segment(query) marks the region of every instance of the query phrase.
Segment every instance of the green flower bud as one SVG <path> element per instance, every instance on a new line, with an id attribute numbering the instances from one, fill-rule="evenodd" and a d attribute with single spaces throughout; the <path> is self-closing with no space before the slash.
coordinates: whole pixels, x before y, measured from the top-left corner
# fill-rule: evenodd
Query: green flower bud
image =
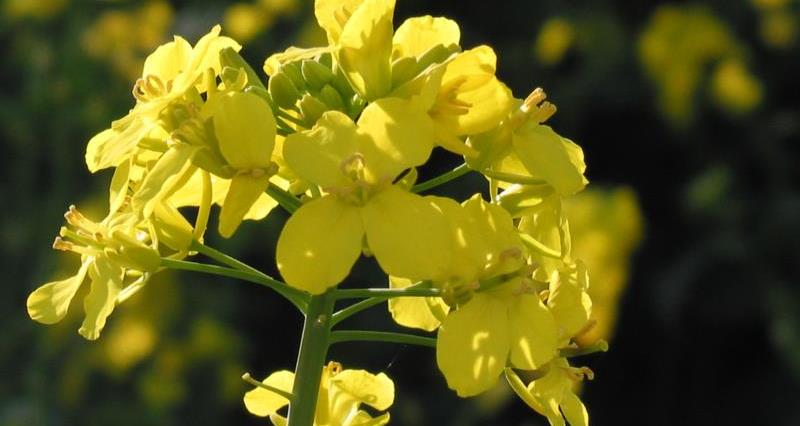
<path id="1" fill-rule="evenodd" d="M 322 115 L 325 112 L 329 109 L 326 104 L 309 94 L 305 94 L 299 102 L 298 105 L 305 121 L 310 129 Z"/>
<path id="2" fill-rule="evenodd" d="M 302 74 L 301 66 L 301 62 L 297 61 L 285 65 L 281 67 L 280 72 L 286 74 L 297 89 L 301 92 L 307 91 L 305 80 Z"/>
<path id="3" fill-rule="evenodd" d="M 348 103 L 349 104 L 347 112 L 349 116 L 355 120 L 360 114 L 363 110 L 366 105 L 366 101 L 357 94 L 353 94 Z"/>
<path id="4" fill-rule="evenodd" d="M 344 101 L 338 91 L 337 91 L 331 86 L 326 84 L 322 89 L 319 94 L 320 99 L 331 109 L 335 110 L 344 111 L 345 107 Z"/>
<path id="5" fill-rule="evenodd" d="M 301 71 L 305 81 L 312 90 L 321 90 L 323 86 L 332 80 L 334 76 L 330 68 L 328 68 L 318 62 L 310 60 L 303 60 L 301 66 Z"/>
<path id="6" fill-rule="evenodd" d="M 338 68 L 333 78 L 330 83 L 342 96 L 344 98 L 352 96 L 355 92 L 341 69 L 342 68 Z"/>
<path id="7" fill-rule="evenodd" d="M 392 87 L 398 87 L 404 83 L 411 80 L 417 75 L 418 63 L 414 57 L 402 57 L 392 63 Z"/>
<path id="8" fill-rule="evenodd" d="M 296 101 L 302 96 L 289 76 L 282 71 L 286 69 L 284 66 L 281 71 L 270 78 L 268 83 L 269 93 L 276 104 L 280 107 L 285 108 L 289 108 L 293 107 Z"/>

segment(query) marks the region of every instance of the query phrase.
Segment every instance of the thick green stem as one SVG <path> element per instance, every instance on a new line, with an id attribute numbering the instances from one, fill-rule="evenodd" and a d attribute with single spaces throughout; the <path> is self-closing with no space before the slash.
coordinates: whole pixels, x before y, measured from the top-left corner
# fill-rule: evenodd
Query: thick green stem
<path id="1" fill-rule="evenodd" d="M 307 309 L 295 372 L 294 386 L 292 391 L 293 399 L 289 407 L 288 426 L 312 426 L 314 419 L 321 377 L 329 345 L 331 320 L 335 299 L 331 290 L 321 295 L 311 297 Z"/>
<path id="2" fill-rule="evenodd" d="M 262 273 L 255 273 L 238 269 L 233 269 L 215 265 L 211 265 L 187 261 L 161 258 L 161 266 L 165 268 L 197 272 L 228 277 L 259 284 L 274 290 L 295 305 L 301 312 L 305 312 L 307 304 L 308 296 L 304 293 L 297 290 L 280 281 L 274 279 Z"/>
<path id="3" fill-rule="evenodd" d="M 349 341 L 374 341 L 396 343 L 417 345 L 436 348 L 436 339 L 428 337 L 391 332 L 352 330 L 335 331 L 330 334 L 330 344 L 332 344 Z"/>
<path id="4" fill-rule="evenodd" d="M 429 180 L 416 185 L 412 189 L 413 192 L 417 193 L 432 189 L 457 178 L 469 173 L 471 170 L 465 163 L 443 174 Z"/>

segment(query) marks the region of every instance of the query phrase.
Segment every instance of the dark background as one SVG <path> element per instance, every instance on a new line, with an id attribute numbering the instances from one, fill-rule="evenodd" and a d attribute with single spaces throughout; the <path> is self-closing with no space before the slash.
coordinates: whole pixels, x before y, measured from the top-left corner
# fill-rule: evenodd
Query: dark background
<path id="1" fill-rule="evenodd" d="M 648 1 L 398 1 L 394 25 L 413 15 L 448 16 L 460 23 L 464 48 L 487 43 L 499 54 L 498 73 L 519 98 L 541 85 L 560 110 L 550 124 L 584 148 L 592 188 L 633 188 L 642 214 L 612 218 L 620 223 L 643 221 L 642 239 L 626 271 L 628 285 L 618 305 L 604 306 L 618 318 L 610 352 L 580 359 L 598 375 L 582 392 L 594 425 L 800 424 L 800 285 L 796 268 L 800 251 L 800 139 L 800 49 L 800 3 L 792 0 L 716 0 L 668 3 Z M 176 32 L 194 41 L 219 21 L 227 33 L 246 40 L 243 53 L 258 70 L 266 55 L 294 44 L 306 46 L 322 42 L 312 20 L 310 2 L 266 0 L 231 9 L 226 2 L 140 2 L 43 0 L 4 1 L 0 30 L 3 58 L 0 64 L 0 137 L 4 156 L 0 174 L 0 245 L 2 334 L 0 348 L 0 425 L 161 425 L 264 424 L 243 409 L 240 395 L 249 388 L 238 378 L 246 370 L 258 377 L 293 365 L 302 320 L 289 304 L 261 287 L 198 275 L 164 273 L 115 313 L 99 342 L 85 342 L 76 332 L 81 316 L 80 293 L 73 303 L 68 320 L 46 328 L 27 319 L 24 299 L 41 283 L 73 273 L 77 259 L 48 249 L 69 203 L 102 218 L 109 173 L 90 176 L 83 163 L 84 143 L 134 104 L 129 92 L 145 55 Z M 547 424 L 501 387 L 478 399 L 460 400 L 447 389 L 428 348 L 356 343 L 332 348 L 331 357 L 351 367 L 388 372 L 398 388 L 392 415 L 396 425 L 532 425 Z M 224 241 L 211 231 L 207 242 L 273 274 L 275 238 L 286 217 L 276 210 L 264 222 L 244 224 L 233 240 Z M 379 307 L 349 321 L 353 327 L 392 328 L 387 312 Z M 442 188 L 442 193 L 464 196 L 482 187 L 473 175 Z M 369 260 L 357 267 L 352 283 L 381 282 Z M 423 178 L 457 164 L 457 159 L 438 154 Z"/>

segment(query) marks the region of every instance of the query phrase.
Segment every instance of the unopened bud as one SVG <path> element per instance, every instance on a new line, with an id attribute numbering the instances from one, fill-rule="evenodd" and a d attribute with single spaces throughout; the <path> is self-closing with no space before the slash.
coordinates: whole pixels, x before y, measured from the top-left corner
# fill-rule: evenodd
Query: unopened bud
<path id="1" fill-rule="evenodd" d="M 281 67 L 281 72 L 287 75 L 297 89 L 302 92 L 306 90 L 306 84 L 302 74 L 301 67 L 301 62 L 291 62 L 293 63 L 286 64 Z"/>
<path id="2" fill-rule="evenodd" d="M 300 93 L 290 78 L 282 72 L 281 72 L 269 78 L 268 86 L 269 94 L 278 106 L 284 108 L 291 108 L 300 97 Z"/>
<path id="3" fill-rule="evenodd" d="M 319 96 L 324 103 L 332 110 L 344 111 L 345 109 L 344 101 L 338 91 L 331 86 L 326 84 L 322 89 L 319 94 Z"/>
<path id="4" fill-rule="evenodd" d="M 327 105 L 316 98 L 308 94 L 305 94 L 298 104 L 304 120 L 308 127 L 312 127 L 322 115 L 322 114 L 328 110 Z"/>
<path id="5" fill-rule="evenodd" d="M 301 66 L 301 72 L 305 81 L 312 90 L 320 90 L 333 79 L 334 75 L 331 69 L 315 61 L 309 60 L 303 60 Z"/>

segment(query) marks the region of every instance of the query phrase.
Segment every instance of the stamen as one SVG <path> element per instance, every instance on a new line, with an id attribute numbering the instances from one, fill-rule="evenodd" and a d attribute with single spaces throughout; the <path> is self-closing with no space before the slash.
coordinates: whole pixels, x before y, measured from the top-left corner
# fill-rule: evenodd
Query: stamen
<path id="1" fill-rule="evenodd" d="M 364 174 L 365 160 L 363 154 L 356 152 L 341 162 L 340 167 L 343 174 L 355 182 L 364 180 Z"/>

